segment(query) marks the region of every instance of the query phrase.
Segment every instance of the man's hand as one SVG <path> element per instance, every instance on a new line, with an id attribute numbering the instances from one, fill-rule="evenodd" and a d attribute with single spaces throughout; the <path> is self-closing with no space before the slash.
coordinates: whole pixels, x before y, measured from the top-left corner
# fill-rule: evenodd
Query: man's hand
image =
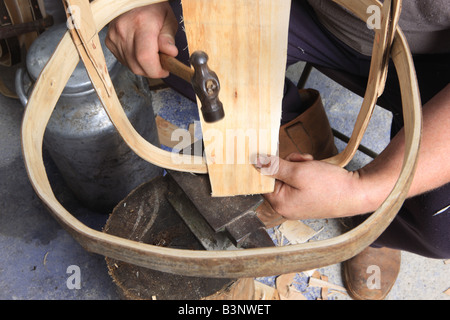
<path id="1" fill-rule="evenodd" d="M 178 50 L 175 45 L 175 35 L 178 27 L 178 23 L 168 2 L 164 2 L 135 9 L 120 16 L 110 23 L 108 34 L 105 42 L 107 46 L 122 64 L 128 66 L 133 73 L 150 78 L 164 78 L 170 75 L 168 71 L 163 69 L 160 63 L 159 51 L 174 57 L 178 55 Z"/>
<path id="2" fill-rule="evenodd" d="M 289 219 L 308 219 L 342 217 L 372 212 L 376 210 L 388 196 L 397 180 L 403 164 L 405 145 L 405 133 L 403 128 L 392 140 L 383 152 L 370 163 L 354 172 L 349 172 L 339 167 L 320 161 L 313 161 L 310 155 L 292 154 L 284 160 L 271 156 L 267 161 L 261 160 L 257 165 L 262 173 L 272 176 L 277 179 L 274 192 L 265 196 L 268 201 L 278 213 Z M 450 83 L 434 97 L 423 106 L 423 126 L 421 144 L 417 168 L 407 197 L 412 197 L 436 189 L 450 182 L 450 163 L 446 157 L 450 152 L 448 140 L 450 133 Z"/>
<path id="3" fill-rule="evenodd" d="M 354 215 L 361 212 L 363 204 L 363 197 L 358 189 L 359 177 L 358 172 L 350 172 L 340 167 L 323 162 L 313 160 L 312 155 L 293 153 L 284 160 L 277 157 L 270 157 L 260 160 L 256 166 L 264 174 L 273 176 L 276 180 L 274 193 L 264 195 L 266 199 L 279 214 L 288 219 L 316 219 L 340 217 Z"/>

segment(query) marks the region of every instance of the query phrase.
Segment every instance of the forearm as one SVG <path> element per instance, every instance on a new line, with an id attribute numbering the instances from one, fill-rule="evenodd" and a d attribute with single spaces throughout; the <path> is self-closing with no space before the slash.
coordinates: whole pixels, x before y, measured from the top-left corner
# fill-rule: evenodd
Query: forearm
<path id="1" fill-rule="evenodd" d="M 408 196 L 411 197 L 437 188 L 449 182 L 450 182 L 450 161 L 446 158 L 450 153 L 450 143 L 447 141 L 450 136 L 450 84 L 425 105 L 423 107 L 423 124 L 422 139 L 417 168 Z M 362 195 L 366 204 L 365 212 L 370 212 L 379 207 L 389 194 L 398 178 L 402 166 L 405 147 L 405 141 L 404 130 L 401 130 L 382 153 L 369 164 L 358 171 Z"/>

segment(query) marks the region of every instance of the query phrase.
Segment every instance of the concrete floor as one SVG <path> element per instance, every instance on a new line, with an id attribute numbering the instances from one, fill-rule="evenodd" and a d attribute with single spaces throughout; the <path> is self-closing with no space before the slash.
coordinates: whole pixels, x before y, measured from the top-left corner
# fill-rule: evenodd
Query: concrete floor
<path id="1" fill-rule="evenodd" d="M 24 299 L 28 300 L 43 299 L 119 299 L 115 285 L 107 273 L 104 257 L 86 252 L 50 215 L 34 192 L 29 182 L 24 166 L 20 146 L 20 127 L 23 109 L 17 100 L 6 98 L 0 95 L 0 282 L 0 299 Z M 403 253 L 403 261 L 399 278 L 387 299 L 395 300 L 412 299 L 434 299 L 439 300 L 450 299 L 443 292 L 450 287 L 450 265 L 445 265 L 443 261 L 423 258 L 413 254 Z M 360 99 L 315 71 L 313 71 L 306 86 L 320 90 L 332 126 L 349 136 L 362 99 Z M 195 105 L 169 89 L 154 93 L 153 106 L 157 114 L 181 127 L 186 126 L 196 118 Z M 107 219 L 107 215 L 88 210 L 80 205 L 65 185 L 50 159 L 46 156 L 46 165 L 55 193 L 74 216 L 87 225 L 100 231 Z M 377 108 L 363 144 L 379 153 L 388 142 L 390 115 Z M 306 221 L 314 230 L 325 229 L 318 235 L 317 239 L 333 237 L 341 232 L 341 226 L 338 221 L 327 220 L 323 221 Z M 318 271 L 329 277 L 329 282 L 342 286 L 340 264 L 322 268 Z M 81 277 L 81 289 L 71 289 L 66 285 L 71 273 L 69 267 L 74 265 L 80 267 Z M 300 273 L 297 286 L 310 299 L 318 299 L 320 290 L 306 286 L 307 277 Z M 359 153 L 348 168 L 353 169 L 363 165 L 371 159 Z M 296 82 L 303 65 L 299 64 L 288 70 L 288 76 Z M 12 75 L 10 70 L 1 69 L 2 79 L 6 79 L 7 85 L 13 88 Z M 342 300 L 351 299 L 341 293 L 330 298 Z M 257 279 L 270 284 L 274 278 Z M 343 149 L 344 143 L 336 140 L 339 149 Z"/>

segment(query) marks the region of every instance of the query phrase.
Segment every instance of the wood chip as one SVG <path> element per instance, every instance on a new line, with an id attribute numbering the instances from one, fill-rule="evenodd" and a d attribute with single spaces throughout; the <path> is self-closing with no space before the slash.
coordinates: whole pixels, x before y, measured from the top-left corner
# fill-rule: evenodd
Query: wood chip
<path id="1" fill-rule="evenodd" d="M 344 287 L 330 283 L 330 282 L 319 279 L 312 277 L 311 277 L 308 282 L 309 286 L 316 287 L 334 289 L 332 290 L 340 291 L 346 293 L 347 291 Z"/>
<path id="2" fill-rule="evenodd" d="M 180 150 L 189 146 L 194 142 L 194 137 L 188 130 L 182 129 L 168 121 L 157 115 L 155 119 L 158 132 L 158 135 L 160 143 L 170 148 L 176 147 Z M 176 135 L 173 135 L 175 131 Z"/>
<path id="3" fill-rule="evenodd" d="M 444 260 L 444 264 L 449 265 L 450 263 L 450 259 L 446 260 Z"/>
<path id="4" fill-rule="evenodd" d="M 280 300 L 280 298 L 279 293 L 277 289 L 255 280 L 254 287 L 255 285 L 255 294 L 254 299 L 257 300 Z"/>
<path id="5" fill-rule="evenodd" d="M 443 293 L 450 296 L 450 288 L 445 291 Z"/>
<path id="6" fill-rule="evenodd" d="M 310 270 L 304 271 L 302 272 L 305 276 L 310 277 L 316 274 L 317 271 L 317 273 L 319 272 L 315 269 Z"/>
<path id="7" fill-rule="evenodd" d="M 313 277 L 317 279 L 322 279 L 323 281 L 321 273 L 317 270 L 313 270 L 315 271 L 311 274 L 311 277 Z"/>
<path id="8" fill-rule="evenodd" d="M 307 300 L 307 298 L 300 292 L 294 288 L 292 284 L 296 275 L 296 273 L 292 273 L 290 274 L 280 275 L 276 280 L 276 287 L 278 291 L 280 299 L 281 300 Z"/>
<path id="9" fill-rule="evenodd" d="M 283 235 L 289 242 L 291 244 L 299 244 L 304 243 L 308 241 L 313 237 L 322 231 L 322 229 L 317 232 L 313 229 L 300 221 L 294 220 L 290 220 L 281 224 L 279 230 Z"/>
<path id="10" fill-rule="evenodd" d="M 324 300 L 328 300 L 328 294 L 329 292 L 328 287 L 325 287 L 321 288 L 321 299 Z M 328 282 L 328 277 L 323 275 L 319 278 L 322 280 Z"/>
<path id="11" fill-rule="evenodd" d="M 286 293 L 293 282 L 296 275 L 296 273 L 289 273 L 291 274 L 286 274 L 278 276 L 276 280 L 276 286 L 279 292 L 282 293 Z"/>

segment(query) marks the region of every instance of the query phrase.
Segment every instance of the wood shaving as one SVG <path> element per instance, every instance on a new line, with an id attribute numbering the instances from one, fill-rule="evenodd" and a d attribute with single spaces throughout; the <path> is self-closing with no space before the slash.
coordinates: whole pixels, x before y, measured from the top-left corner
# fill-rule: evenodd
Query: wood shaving
<path id="1" fill-rule="evenodd" d="M 332 290 L 340 291 L 346 293 L 347 291 L 344 287 L 330 283 L 330 282 L 319 279 L 312 277 L 309 280 L 309 286 L 316 287 L 334 289 Z"/>
<path id="2" fill-rule="evenodd" d="M 255 288 L 255 291 L 254 300 L 280 300 L 280 298 L 279 293 L 277 289 L 267 285 L 255 280 L 254 284 Z"/>
<path id="3" fill-rule="evenodd" d="M 280 300 L 307 300 L 307 298 L 300 292 L 293 287 L 293 282 L 296 275 L 296 273 L 292 273 L 290 274 L 280 275 L 276 280 L 276 287 L 279 293 Z"/>
<path id="4" fill-rule="evenodd" d="M 280 225 L 279 230 L 282 234 L 289 242 L 291 244 L 298 244 L 305 243 L 315 236 L 323 230 L 323 228 L 318 231 L 316 231 L 302 222 L 295 220 L 289 220 Z"/>

